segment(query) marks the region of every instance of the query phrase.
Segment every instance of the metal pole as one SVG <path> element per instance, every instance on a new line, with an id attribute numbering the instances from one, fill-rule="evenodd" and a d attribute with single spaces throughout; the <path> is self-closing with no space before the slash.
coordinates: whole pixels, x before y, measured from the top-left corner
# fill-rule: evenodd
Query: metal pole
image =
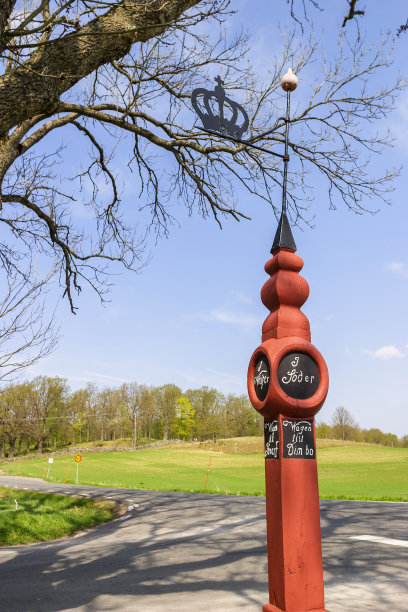
<path id="1" fill-rule="evenodd" d="M 289 157 L 288 152 L 289 133 L 290 115 L 290 91 L 287 91 L 287 95 L 286 116 L 285 121 L 286 125 L 285 132 L 285 150 L 283 160 L 284 158 L 283 190 L 282 193 L 282 214 L 286 214 L 287 192 L 287 177 Z"/>

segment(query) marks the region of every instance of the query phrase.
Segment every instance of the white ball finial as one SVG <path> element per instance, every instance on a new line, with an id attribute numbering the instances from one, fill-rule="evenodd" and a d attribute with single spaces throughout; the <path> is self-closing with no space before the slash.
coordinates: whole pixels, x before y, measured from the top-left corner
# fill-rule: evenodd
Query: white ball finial
<path id="1" fill-rule="evenodd" d="M 288 91 L 292 92 L 296 89 L 298 84 L 298 80 L 297 76 L 293 73 L 291 68 L 289 68 L 287 73 L 282 77 L 281 82 L 281 86 L 284 91 L 288 92 Z"/>

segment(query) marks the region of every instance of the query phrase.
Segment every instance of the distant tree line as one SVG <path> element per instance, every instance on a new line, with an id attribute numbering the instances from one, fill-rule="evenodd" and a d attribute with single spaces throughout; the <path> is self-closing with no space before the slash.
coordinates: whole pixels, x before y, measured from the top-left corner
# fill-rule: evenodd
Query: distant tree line
<path id="1" fill-rule="evenodd" d="M 10 457 L 35 451 L 39 453 L 72 444 L 108 441 L 127 438 L 134 447 L 142 440 L 163 439 L 203 440 L 241 436 L 262 435 L 263 420 L 251 406 L 246 396 L 224 395 L 215 389 L 204 387 L 183 392 L 177 385 L 169 384 L 158 387 L 150 387 L 134 383 L 124 384 L 118 388 L 105 388 L 101 390 L 90 384 L 76 391 L 71 391 L 65 379 L 40 376 L 31 381 L 5 386 L 0 394 L 0 457 Z"/>
<path id="2" fill-rule="evenodd" d="M 210 439 L 263 435 L 263 419 L 252 407 L 246 396 L 224 395 L 215 389 L 206 387 L 184 391 L 172 383 L 156 387 L 132 383 L 124 384 L 117 388 L 107 387 L 101 390 L 92 384 L 72 392 L 64 378 L 40 376 L 31 381 L 7 385 L 0 393 L 0 457 L 8 457 L 35 452 L 39 453 L 71 445 L 107 442 L 125 438 L 132 447 L 149 440 L 164 440 L 175 439 L 204 441 Z M 316 436 L 320 438 L 331 438 L 386 445 L 408 447 L 408 435 L 403 436 L 400 440 L 395 434 L 384 433 L 378 429 L 361 429 L 352 416 L 343 406 L 335 410 L 330 424 L 323 422 L 317 423 Z"/>
<path id="3" fill-rule="evenodd" d="M 394 447 L 403 447 L 408 448 L 408 435 L 405 435 L 400 438 L 396 435 L 391 433 L 385 433 L 377 428 L 364 429 L 359 427 L 353 416 L 348 410 L 341 406 L 336 408 L 329 424 L 325 422 L 318 422 L 316 428 L 316 437 L 368 443 Z"/>

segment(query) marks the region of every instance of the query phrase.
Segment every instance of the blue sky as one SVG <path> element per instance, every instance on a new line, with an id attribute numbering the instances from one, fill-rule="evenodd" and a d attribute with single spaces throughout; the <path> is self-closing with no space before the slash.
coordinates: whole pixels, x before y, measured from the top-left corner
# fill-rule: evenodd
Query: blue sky
<path id="1" fill-rule="evenodd" d="M 268 313 L 258 297 L 266 276 L 264 269 L 276 228 L 276 221 L 267 205 L 243 192 L 237 193 L 252 221 L 225 221 L 222 230 L 213 222 L 176 208 L 178 224 L 173 226 L 169 236 L 152 247 L 150 263 L 137 274 L 125 273 L 115 276 L 109 303 L 103 308 L 89 291 L 80 298 L 78 315 L 72 316 L 65 305 L 59 306 L 62 339 L 56 351 L 27 372 L 28 377 L 40 374 L 65 377 L 74 390 L 89 381 L 101 386 L 115 386 L 129 380 L 154 386 L 173 382 L 183 389 L 208 385 L 226 393 L 246 394 L 246 374 L 249 357 L 260 342 L 262 323 Z M 391 206 L 383 205 L 376 215 L 359 216 L 340 206 L 330 212 L 325 183 L 315 177 L 314 228 L 293 229 L 298 253 L 304 260 L 303 274 L 310 286 L 310 297 L 303 309 L 311 324 L 312 341 L 326 359 L 330 374 L 330 391 L 317 420 L 329 421 L 336 406 L 346 407 L 362 427 L 377 427 L 401 436 L 408 433 L 408 318 L 407 181 L 408 153 L 408 93 L 403 93 L 387 121 L 396 141 L 393 149 L 381 155 L 374 164 L 374 173 L 395 165 L 404 165 L 404 170 L 396 181 Z M 260 67 L 279 50 L 281 43 L 277 22 L 283 27 L 291 25 L 286 2 L 240 0 L 232 4 L 240 9 L 228 25 L 231 31 L 243 24 L 251 33 L 253 64 Z M 383 2 L 366 3 L 367 15 L 360 23 L 361 32 L 375 42 L 388 27 L 394 32 L 407 19 L 398 0 L 389 0 L 385 17 Z M 337 25 L 341 23 L 346 2 L 335 2 L 335 12 L 321 14 L 311 10 L 310 15 L 322 39 L 320 45 L 329 53 L 335 53 Z M 395 70 L 406 71 L 408 37 L 407 33 L 396 41 Z M 124 203 L 131 206 L 137 189 L 128 184 L 123 197 Z M 302 86 L 293 95 L 293 104 Z M 317 62 L 310 70 L 320 70 Z"/>

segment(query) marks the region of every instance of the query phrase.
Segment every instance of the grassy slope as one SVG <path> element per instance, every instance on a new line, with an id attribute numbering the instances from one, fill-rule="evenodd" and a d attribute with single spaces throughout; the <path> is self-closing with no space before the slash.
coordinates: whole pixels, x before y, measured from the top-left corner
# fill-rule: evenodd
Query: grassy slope
<path id="1" fill-rule="evenodd" d="M 109 502 L 57 495 L 15 490 L 0 487 L 0 546 L 5 546 L 25 544 L 56 539 L 110 520 L 115 516 L 115 505 Z M 15 500 L 17 500 L 17 510 Z"/>
<path id="2" fill-rule="evenodd" d="M 392 499 L 400 501 L 408 501 L 408 449 L 374 446 L 353 446 L 349 447 L 326 448 L 318 450 L 319 486 L 321 497 L 331 498 L 376 499 Z"/>
<path id="3" fill-rule="evenodd" d="M 264 462 L 262 453 L 252 451 L 260 441 L 243 440 L 240 444 L 239 439 L 225 444 L 180 446 L 149 449 L 142 451 L 130 452 L 83 454 L 83 460 L 79 467 L 79 484 L 165 490 L 192 491 L 203 491 L 210 457 L 211 463 L 206 492 L 254 495 L 264 495 Z M 393 499 L 408 502 L 408 449 L 361 445 L 322 447 L 318 451 L 319 485 L 321 498 L 344 498 Z M 74 483 L 76 476 L 76 466 L 73 462 L 73 457 L 55 457 L 50 470 L 50 480 L 62 482 L 69 466 L 67 482 Z M 36 460 L 21 461 L 20 475 L 42 477 L 47 459 Z M 19 469 L 18 462 L 0 465 L 8 473 L 18 474 Z M 238 452 L 245 449 L 246 453 Z"/>

